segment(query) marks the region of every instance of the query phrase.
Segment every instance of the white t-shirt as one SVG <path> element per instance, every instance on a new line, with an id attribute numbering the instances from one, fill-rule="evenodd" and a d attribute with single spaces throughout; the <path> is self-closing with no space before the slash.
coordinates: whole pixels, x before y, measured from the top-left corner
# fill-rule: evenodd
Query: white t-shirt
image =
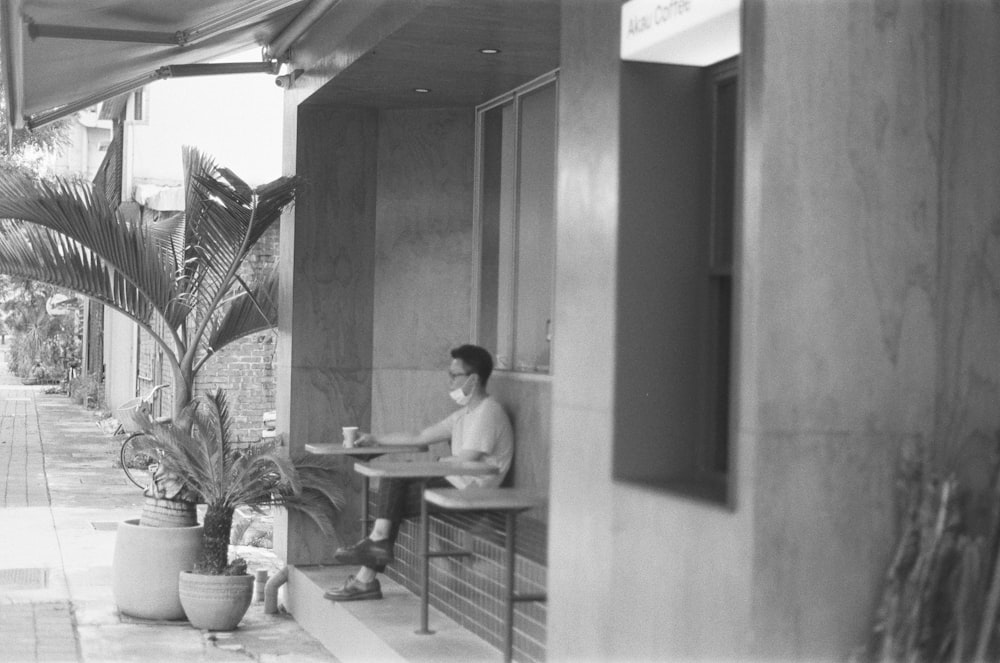
<path id="1" fill-rule="evenodd" d="M 509 419 L 503 408 L 494 398 L 488 396 L 470 411 L 468 406 L 461 408 L 442 421 L 441 425 L 450 429 L 452 454 L 457 455 L 464 450 L 474 450 L 485 454 L 481 460 L 498 468 L 498 474 L 486 476 L 448 476 L 447 480 L 459 489 L 471 486 L 484 487 L 496 487 L 500 485 L 509 469 L 513 458 L 513 430 Z"/>

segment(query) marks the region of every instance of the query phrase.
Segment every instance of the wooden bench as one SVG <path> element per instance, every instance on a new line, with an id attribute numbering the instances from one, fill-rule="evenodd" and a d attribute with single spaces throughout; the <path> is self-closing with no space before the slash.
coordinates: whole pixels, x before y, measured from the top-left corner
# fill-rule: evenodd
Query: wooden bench
<path id="1" fill-rule="evenodd" d="M 429 548 L 427 514 L 427 503 L 448 511 L 469 512 L 480 512 L 503 515 L 505 523 L 504 531 L 505 553 L 505 575 L 503 599 L 505 604 L 503 653 L 505 663 L 512 660 L 513 648 L 514 604 L 518 602 L 547 601 L 546 593 L 518 593 L 515 586 L 515 558 L 517 546 L 517 517 L 519 513 L 541 506 L 545 501 L 545 497 L 537 491 L 511 488 L 469 488 L 462 489 L 428 489 L 423 492 L 424 505 L 421 510 L 423 539 L 422 551 L 425 561 L 424 585 L 422 594 L 423 614 L 426 614 L 429 597 L 429 589 L 426 565 L 430 557 L 448 557 L 469 555 L 467 550 L 448 550 L 431 552 Z"/>

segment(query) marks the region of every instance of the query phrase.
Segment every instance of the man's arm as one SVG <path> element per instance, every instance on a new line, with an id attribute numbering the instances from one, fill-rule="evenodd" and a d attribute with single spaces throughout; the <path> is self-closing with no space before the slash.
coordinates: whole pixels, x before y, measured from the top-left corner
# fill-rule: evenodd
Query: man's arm
<path id="1" fill-rule="evenodd" d="M 355 442 L 356 446 L 430 444 L 450 439 L 451 429 L 447 418 L 416 433 L 408 432 L 380 433 L 381 434 L 366 433 L 359 436 Z"/>
<path id="2" fill-rule="evenodd" d="M 465 449 L 456 455 L 443 456 L 438 459 L 442 462 L 453 462 L 457 463 L 464 462 L 473 462 L 480 461 L 487 455 L 481 451 L 469 449 Z"/>

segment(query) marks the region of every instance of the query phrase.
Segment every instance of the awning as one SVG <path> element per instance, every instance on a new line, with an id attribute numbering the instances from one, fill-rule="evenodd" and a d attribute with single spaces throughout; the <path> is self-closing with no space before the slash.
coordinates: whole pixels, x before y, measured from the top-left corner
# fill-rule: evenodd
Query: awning
<path id="1" fill-rule="evenodd" d="M 0 0 L 3 48 L 2 56 L 10 121 L 16 127 L 34 127 L 140 87 L 163 77 L 212 73 L 232 73 L 241 69 L 232 65 L 207 71 L 194 65 L 221 61 L 226 55 L 258 45 L 263 49 L 260 62 L 243 63 L 244 71 L 276 71 L 287 47 L 305 28 L 302 15 L 318 15 L 334 4 L 336 0 L 171 0 Z M 282 43 L 282 51 L 274 52 L 273 43 Z M 289 30 L 298 33 L 289 38 Z"/>

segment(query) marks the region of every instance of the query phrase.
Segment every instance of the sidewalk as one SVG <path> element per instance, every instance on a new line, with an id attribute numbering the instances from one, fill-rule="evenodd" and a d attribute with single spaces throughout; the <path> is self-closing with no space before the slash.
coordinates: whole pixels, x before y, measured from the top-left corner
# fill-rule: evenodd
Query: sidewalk
<path id="1" fill-rule="evenodd" d="M 139 515 L 141 494 L 115 466 L 115 440 L 98 429 L 96 416 L 62 395 L 45 395 L 45 387 L 27 387 L 8 375 L 0 374 L 0 660 L 9 663 L 221 662 L 240 661 L 321 663 L 338 660 L 287 615 L 264 615 L 262 604 L 253 604 L 237 631 L 210 635 L 183 623 L 148 623 L 118 614 L 111 591 L 111 567 L 117 522 Z M 250 568 L 267 568 L 272 573 L 282 566 L 270 551 L 253 548 L 239 551 L 250 558 Z"/>

